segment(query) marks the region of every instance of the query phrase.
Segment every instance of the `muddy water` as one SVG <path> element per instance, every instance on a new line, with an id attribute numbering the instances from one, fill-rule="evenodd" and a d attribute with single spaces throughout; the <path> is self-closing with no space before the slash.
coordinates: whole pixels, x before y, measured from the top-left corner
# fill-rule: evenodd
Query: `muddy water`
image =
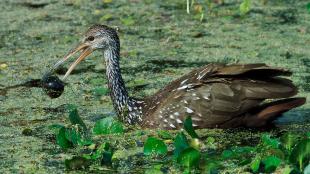
<path id="1" fill-rule="evenodd" d="M 74 104 L 78 106 L 79 112 L 89 127 L 93 126 L 95 121 L 107 115 L 114 115 L 111 103 L 108 96 L 97 96 L 92 91 L 96 88 L 107 85 L 104 75 L 105 69 L 100 53 L 95 53 L 76 69 L 68 79 L 64 94 L 56 99 L 50 99 L 36 83 L 51 66 L 79 41 L 80 34 L 91 24 L 100 23 L 119 27 L 122 46 L 122 56 L 121 65 L 124 78 L 128 85 L 130 93 L 134 96 L 141 97 L 152 94 L 169 82 L 194 68 L 213 62 L 236 63 L 246 63 L 263 62 L 270 65 L 288 68 L 294 72 L 291 78 L 300 88 L 300 96 L 309 97 L 310 85 L 310 33 L 310 13 L 305 9 L 307 1 L 295 1 L 285 0 L 263 4 L 259 1 L 254 3 L 252 10 L 247 16 L 241 17 L 237 14 L 240 1 L 228 1 L 223 5 L 214 5 L 213 9 L 205 12 L 205 17 L 201 23 L 195 16 L 186 14 L 185 2 L 176 0 L 172 0 L 160 2 L 153 0 L 142 1 L 134 0 L 127 1 L 123 0 L 107 3 L 100 1 L 72 0 L 59 1 L 55 0 L 26 1 L 20 0 L 2 0 L 0 4 L 0 126 L 0 173 L 31 173 L 35 172 L 44 173 L 52 171 L 61 174 L 64 170 L 63 160 L 73 155 L 76 151 L 63 152 L 55 144 L 55 138 L 47 126 L 54 123 L 68 124 L 67 115 L 64 107 L 68 104 Z M 280 128 L 270 131 L 276 133 L 282 130 L 309 131 L 310 113 L 310 103 L 290 112 L 278 121 Z M 200 134 L 217 136 L 219 142 L 226 142 L 227 137 L 239 143 L 255 142 L 259 136 L 260 132 L 255 133 L 243 130 L 238 133 L 220 130 L 202 130 Z M 135 168 L 135 164 L 139 165 L 139 161 L 130 163 L 125 161 L 116 169 L 121 170 Z M 114 137 L 120 143 L 118 147 L 125 147 L 129 142 L 142 137 L 132 136 L 132 140 Z M 31 129 L 30 134 L 22 135 L 24 129 Z M 64 74 L 65 69 L 58 72 L 59 77 Z M 94 166 L 95 170 L 109 170 L 100 168 Z"/>

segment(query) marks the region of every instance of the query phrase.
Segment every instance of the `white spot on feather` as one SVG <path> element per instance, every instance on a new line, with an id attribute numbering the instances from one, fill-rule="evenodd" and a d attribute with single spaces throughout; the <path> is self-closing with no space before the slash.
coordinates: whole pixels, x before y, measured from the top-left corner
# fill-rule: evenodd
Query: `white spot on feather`
<path id="1" fill-rule="evenodd" d="M 179 124 L 183 122 L 179 119 L 176 119 L 177 123 L 179 123 Z"/>
<path id="2" fill-rule="evenodd" d="M 187 79 L 183 80 L 180 84 L 182 85 L 187 81 L 189 80 Z"/>
<path id="3" fill-rule="evenodd" d="M 186 112 L 188 113 L 192 113 L 195 112 L 191 109 L 187 107 L 184 108 L 186 108 Z"/>
<path id="4" fill-rule="evenodd" d="M 177 128 L 172 124 L 168 125 L 173 128 Z"/>

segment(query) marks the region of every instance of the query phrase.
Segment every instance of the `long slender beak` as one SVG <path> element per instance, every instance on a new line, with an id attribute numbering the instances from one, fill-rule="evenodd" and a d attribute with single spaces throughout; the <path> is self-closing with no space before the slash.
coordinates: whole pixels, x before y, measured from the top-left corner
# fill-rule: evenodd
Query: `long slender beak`
<path id="1" fill-rule="evenodd" d="M 64 57 L 64 58 L 60 60 L 54 65 L 52 69 L 53 71 L 55 70 L 66 61 L 71 57 L 78 52 L 82 50 L 82 52 L 80 56 L 76 59 L 74 63 L 72 63 L 64 76 L 62 80 L 65 80 L 70 74 L 77 65 L 89 55 L 93 52 L 93 49 L 91 48 L 87 45 L 83 43 L 81 43 L 76 47 L 68 52 Z"/>

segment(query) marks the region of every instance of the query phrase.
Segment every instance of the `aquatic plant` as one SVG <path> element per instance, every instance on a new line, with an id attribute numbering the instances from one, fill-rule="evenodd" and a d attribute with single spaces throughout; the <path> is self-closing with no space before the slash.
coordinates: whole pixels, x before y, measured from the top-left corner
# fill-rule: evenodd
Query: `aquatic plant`
<path id="1" fill-rule="evenodd" d="M 277 138 L 266 133 L 261 135 L 260 142 L 255 146 L 234 146 L 222 150 L 218 149 L 214 154 L 202 147 L 209 147 L 206 149 L 212 149 L 213 144 L 216 143 L 216 138 L 210 137 L 204 140 L 200 138 L 192 126 L 192 121 L 190 116 L 185 120 L 184 131 L 176 132 L 175 137 L 165 130 L 157 131 L 157 135 L 148 135 L 143 145 L 143 153 L 150 162 L 158 157 L 167 159 L 166 161 L 185 173 L 190 173 L 193 171 L 202 171 L 206 173 L 217 173 L 222 170 L 228 165 L 236 165 L 245 168 L 254 173 L 261 173 L 259 172 L 270 173 L 279 170 L 286 173 L 303 171 L 308 164 L 310 157 L 310 134 L 309 132 L 304 135 L 299 135 L 288 132 Z M 112 117 L 106 117 L 96 122 L 91 135 L 90 136 L 86 126 L 78 114 L 76 107 L 69 105 L 69 119 L 71 124 L 67 126 L 56 124 L 51 125 L 50 128 L 55 131 L 56 139 L 56 143 L 64 150 L 72 148 L 82 149 L 90 151 L 86 153 L 78 154 L 70 159 L 65 160 L 65 165 L 67 169 L 73 170 L 84 169 L 93 164 L 98 164 L 108 166 L 113 169 L 113 158 L 114 152 L 119 149 L 112 148 L 110 142 L 103 137 L 103 143 L 97 142 L 93 140 L 96 136 L 114 134 L 121 136 L 126 136 L 124 126 Z M 146 170 L 147 173 L 158 172 L 162 172 L 163 164 L 155 164 Z"/>

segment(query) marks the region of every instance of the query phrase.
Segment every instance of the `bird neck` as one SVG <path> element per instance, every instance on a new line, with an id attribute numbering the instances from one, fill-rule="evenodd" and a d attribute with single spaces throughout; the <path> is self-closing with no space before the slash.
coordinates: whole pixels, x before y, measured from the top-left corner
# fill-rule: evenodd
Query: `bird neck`
<path id="1" fill-rule="evenodd" d="M 119 44 L 114 44 L 116 45 L 104 51 L 104 55 L 106 64 L 106 74 L 108 81 L 108 86 L 110 90 L 110 94 L 113 104 L 114 108 L 116 111 L 118 116 L 123 122 L 131 124 L 134 124 L 140 121 L 142 121 L 141 117 L 142 117 L 141 107 L 137 107 L 137 104 L 139 104 L 139 101 L 137 101 L 129 97 L 125 85 L 124 81 L 122 77 L 120 68 L 119 63 L 119 55 L 120 53 Z"/>

